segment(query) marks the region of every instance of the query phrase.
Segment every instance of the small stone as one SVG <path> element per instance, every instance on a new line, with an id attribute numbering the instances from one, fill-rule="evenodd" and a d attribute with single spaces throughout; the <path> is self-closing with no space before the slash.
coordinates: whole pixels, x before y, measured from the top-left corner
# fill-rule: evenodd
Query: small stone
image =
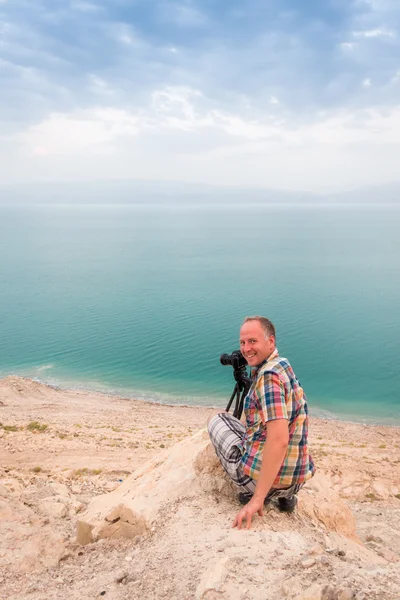
<path id="1" fill-rule="evenodd" d="M 308 558 L 303 560 L 302 559 L 301 563 L 304 568 L 309 568 L 315 565 L 316 563 L 316 559 L 314 558 Z"/>
<path id="2" fill-rule="evenodd" d="M 120 583 L 128 577 L 129 573 L 126 571 L 121 571 L 116 575 L 115 580 L 116 583 Z"/>
<path id="3" fill-rule="evenodd" d="M 367 534 L 366 541 L 369 542 L 382 543 L 383 539 L 379 537 L 371 534 L 369 534 L 368 536 Z"/>
<path id="4" fill-rule="evenodd" d="M 338 556 L 344 557 L 346 555 L 345 551 L 341 550 L 338 551 Z"/>
<path id="5" fill-rule="evenodd" d="M 125 559 L 125 561 L 130 562 L 134 559 L 133 558 L 132 556 L 126 556 Z"/>

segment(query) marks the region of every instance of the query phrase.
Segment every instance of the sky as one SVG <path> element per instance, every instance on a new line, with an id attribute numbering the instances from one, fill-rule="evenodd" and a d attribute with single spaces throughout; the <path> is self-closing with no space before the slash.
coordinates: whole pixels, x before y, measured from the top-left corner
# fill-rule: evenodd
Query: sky
<path id="1" fill-rule="evenodd" d="M 196 182 L 215 185 L 323 192 L 400 181 L 400 0 L 164 0 L 0 0 L 0 182 L 7 184 L 50 181 L 56 182 L 110 179 Z"/>

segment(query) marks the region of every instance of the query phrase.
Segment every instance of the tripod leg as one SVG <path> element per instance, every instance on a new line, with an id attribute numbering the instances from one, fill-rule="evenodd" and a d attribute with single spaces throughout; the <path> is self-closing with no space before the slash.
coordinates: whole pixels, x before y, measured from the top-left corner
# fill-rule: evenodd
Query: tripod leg
<path id="1" fill-rule="evenodd" d="M 235 386 L 237 387 L 236 393 L 236 397 L 235 408 L 233 414 L 233 416 L 239 419 L 240 419 L 241 413 L 240 391 L 240 390 L 239 386 Z"/>
<path id="2" fill-rule="evenodd" d="M 228 413 L 232 404 L 233 400 L 238 393 L 239 392 L 237 383 L 234 388 L 233 392 L 228 403 L 226 410 Z M 236 400 L 235 410 L 236 410 L 237 402 Z"/>
<path id="3" fill-rule="evenodd" d="M 240 400 L 238 408 L 238 415 L 234 415 L 240 420 L 243 410 L 244 400 L 247 394 L 247 390 L 243 390 Z"/>

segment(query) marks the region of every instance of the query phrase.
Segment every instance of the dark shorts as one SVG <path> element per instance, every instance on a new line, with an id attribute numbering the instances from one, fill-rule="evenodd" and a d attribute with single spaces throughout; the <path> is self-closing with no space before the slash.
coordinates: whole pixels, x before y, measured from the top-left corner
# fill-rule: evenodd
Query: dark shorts
<path id="1" fill-rule="evenodd" d="M 252 479 L 243 472 L 241 443 L 244 438 L 245 432 L 245 427 L 239 420 L 228 413 L 220 413 L 212 418 L 209 423 L 208 428 L 211 441 L 223 468 L 230 478 L 238 487 L 242 492 L 253 495 L 256 487 L 256 481 Z M 272 499 L 292 497 L 301 489 L 302 484 L 296 484 L 286 489 L 271 489 L 267 495 L 267 499 Z"/>

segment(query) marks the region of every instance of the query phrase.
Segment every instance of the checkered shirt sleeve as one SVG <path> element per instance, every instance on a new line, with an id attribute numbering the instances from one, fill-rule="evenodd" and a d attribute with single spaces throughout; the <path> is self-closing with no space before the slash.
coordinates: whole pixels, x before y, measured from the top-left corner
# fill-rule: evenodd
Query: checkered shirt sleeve
<path id="1" fill-rule="evenodd" d="M 258 401 L 261 419 L 264 424 L 270 421 L 278 419 L 288 419 L 287 408 L 285 398 L 285 392 L 283 384 L 278 375 L 272 372 L 267 372 L 262 375 L 264 376 L 259 377 L 256 384 L 255 393 Z"/>

